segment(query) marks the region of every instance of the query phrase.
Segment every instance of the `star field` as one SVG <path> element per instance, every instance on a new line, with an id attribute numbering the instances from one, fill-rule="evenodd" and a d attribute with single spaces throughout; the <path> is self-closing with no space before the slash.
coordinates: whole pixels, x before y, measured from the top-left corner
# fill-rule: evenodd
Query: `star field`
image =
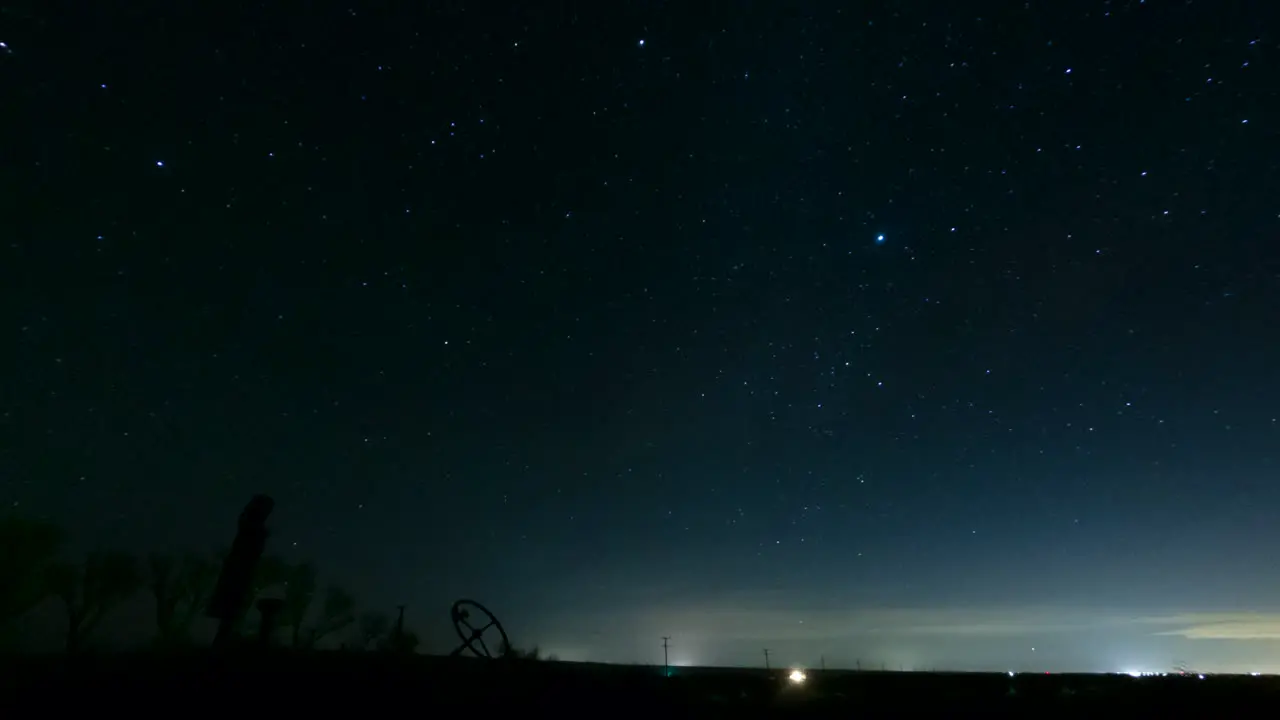
<path id="1" fill-rule="evenodd" d="M 277 499 L 270 551 L 315 563 L 372 608 L 407 604 L 430 652 L 451 650 L 445 608 L 467 595 L 491 606 L 515 636 L 571 659 L 658 662 L 664 634 L 684 663 L 755 664 L 764 645 L 788 662 L 1107 671 L 1128 662 L 1165 670 L 1176 656 L 1205 667 L 1257 663 L 1273 640 L 1202 643 L 1191 630 L 1221 613 L 1259 613 L 1279 626 L 1280 584 L 1268 570 L 1280 540 L 1274 517 L 1280 425 L 1280 226 L 1277 40 L 1243 4 L 1090 1 L 1085 3 L 749 4 L 718 15 L 697 5 L 633 2 L 511 8 L 454 2 L 390 9 L 320 2 L 305 14 L 274 7 L 178 9 L 162 3 L 63 14 L 28 5 L 5 7 L 0 68 L 8 79 L 3 216 L 3 318 L 12 350 L 0 355 L 0 502 L 68 526 L 79 547 L 210 548 L 229 543 L 238 509 L 257 491 Z"/>

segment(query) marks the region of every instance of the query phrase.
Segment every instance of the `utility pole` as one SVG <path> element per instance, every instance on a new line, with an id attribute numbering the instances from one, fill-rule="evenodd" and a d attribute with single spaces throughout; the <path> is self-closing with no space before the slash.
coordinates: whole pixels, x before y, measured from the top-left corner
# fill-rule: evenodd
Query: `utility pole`
<path id="1" fill-rule="evenodd" d="M 824 655 L 820 657 L 820 669 L 824 675 L 825 673 L 825 657 Z"/>
<path id="2" fill-rule="evenodd" d="M 770 652 L 768 648 L 764 648 L 763 651 L 765 662 L 766 670 L 770 670 L 769 655 Z"/>
<path id="3" fill-rule="evenodd" d="M 664 676 L 669 676 L 668 646 L 669 636 L 662 636 L 664 655 Z"/>

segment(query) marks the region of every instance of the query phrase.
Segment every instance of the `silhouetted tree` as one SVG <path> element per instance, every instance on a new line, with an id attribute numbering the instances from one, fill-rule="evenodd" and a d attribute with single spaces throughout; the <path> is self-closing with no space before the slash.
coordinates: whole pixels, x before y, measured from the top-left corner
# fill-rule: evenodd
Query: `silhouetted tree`
<path id="1" fill-rule="evenodd" d="M 255 598 L 265 590 L 277 586 L 283 586 L 288 583 L 291 566 L 280 557 L 272 555 L 264 555 L 259 561 L 255 571 L 251 591 Z"/>
<path id="2" fill-rule="evenodd" d="M 312 564 L 305 562 L 287 568 L 285 575 L 284 607 L 280 622 L 291 627 L 293 646 L 298 647 L 303 639 L 302 626 L 315 594 L 316 584 L 316 570 Z"/>
<path id="3" fill-rule="evenodd" d="M 367 611 L 361 614 L 359 621 L 359 628 L 362 641 L 361 649 L 366 649 L 385 638 L 390 629 L 390 617 L 385 613 L 374 611 Z"/>
<path id="4" fill-rule="evenodd" d="M 189 641 L 190 628 L 207 603 L 217 581 L 218 565 L 213 559 L 190 552 L 179 560 L 167 555 L 153 554 L 150 558 L 150 586 L 155 602 L 156 620 L 160 643 L 166 645 L 184 644 Z"/>
<path id="5" fill-rule="evenodd" d="M 313 647 L 323 638 L 333 633 L 338 632 L 348 627 L 355 622 L 355 601 L 352 595 L 343 588 L 337 585 L 330 585 L 326 590 L 324 601 L 321 607 L 321 614 L 308 633 L 307 642 L 308 646 Z"/>
<path id="6" fill-rule="evenodd" d="M 66 647 L 69 652 L 79 651 L 107 613 L 135 592 L 142 583 L 142 577 L 133 556 L 118 552 L 91 553 L 79 566 L 64 562 L 52 564 L 48 574 L 48 588 L 62 599 L 66 608 L 68 621 Z"/>
<path id="7" fill-rule="evenodd" d="M 7 514 L 0 517 L 0 630 L 25 613 L 50 594 L 47 572 L 54 561 L 63 541 L 63 534 L 58 527 L 46 521 Z"/>

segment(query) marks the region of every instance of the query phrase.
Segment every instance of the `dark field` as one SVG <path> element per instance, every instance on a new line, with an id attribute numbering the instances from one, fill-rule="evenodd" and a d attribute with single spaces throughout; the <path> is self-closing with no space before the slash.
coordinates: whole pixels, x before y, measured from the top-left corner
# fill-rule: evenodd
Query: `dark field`
<path id="1" fill-rule="evenodd" d="M 1280 698 L 1280 678 L 1238 676 L 1175 676 L 1135 678 L 1109 675 L 1019 675 L 971 673 L 811 672 L 801 686 L 788 682 L 786 670 L 678 668 L 672 677 L 663 678 L 660 668 L 533 661 L 493 661 L 343 652 L 223 654 L 203 653 L 180 655 L 135 654 L 82 657 L 6 658 L 0 668 L 0 707 L 31 714 L 79 708 L 143 715 L 172 714 L 208 716 L 212 713 L 252 716 L 285 713 L 390 713 L 416 715 L 456 711 L 490 718 L 497 712 L 533 712 L 548 717 L 585 714 L 628 717 L 651 713 L 737 716 L 767 711 L 771 714 L 837 716 L 866 715 L 1064 712 L 1076 714 L 1123 711 L 1127 715 L 1230 716 L 1272 712 Z"/>

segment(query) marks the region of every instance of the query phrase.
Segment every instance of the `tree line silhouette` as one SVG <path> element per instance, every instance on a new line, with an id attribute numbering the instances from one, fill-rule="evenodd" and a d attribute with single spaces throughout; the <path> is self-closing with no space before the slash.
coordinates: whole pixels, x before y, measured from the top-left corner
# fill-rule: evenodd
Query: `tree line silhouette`
<path id="1" fill-rule="evenodd" d="M 150 554 L 144 561 L 128 553 L 113 551 L 90 552 L 77 562 L 63 558 L 65 532 L 52 522 L 8 513 L 0 518 L 0 644 L 11 638 L 16 622 L 50 597 L 60 599 L 66 617 L 65 648 L 68 652 L 85 651 L 104 619 L 137 594 L 148 591 L 154 602 L 155 646 L 174 650 L 194 645 L 192 631 L 198 618 L 203 618 L 227 553 Z M 251 598 L 278 596 L 280 610 L 277 624 L 288 632 L 287 645 L 302 649 L 314 648 L 320 641 L 346 633 L 343 648 L 411 651 L 419 644 L 415 634 L 398 626 L 393 629 L 389 614 L 371 610 L 358 614 L 355 597 L 343 587 L 332 583 L 319 592 L 316 567 L 308 562 L 291 564 L 276 556 L 264 555 L 255 567 L 250 590 Z"/>

